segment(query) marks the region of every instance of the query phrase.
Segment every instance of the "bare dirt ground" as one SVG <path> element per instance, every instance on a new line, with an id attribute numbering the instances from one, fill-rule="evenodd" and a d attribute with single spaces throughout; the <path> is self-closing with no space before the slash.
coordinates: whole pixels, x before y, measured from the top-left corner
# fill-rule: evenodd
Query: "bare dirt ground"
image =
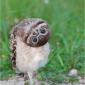
<path id="1" fill-rule="evenodd" d="M 24 79 L 20 77 L 13 77 L 7 80 L 0 80 L 0 85 L 25 85 Z M 43 84 L 42 83 L 41 81 L 37 81 L 39 82 L 35 85 L 84 85 L 85 85 L 85 78 L 83 78 L 78 81 L 80 82 L 74 83 L 54 83 L 56 84 L 44 82 L 43 83 Z"/>

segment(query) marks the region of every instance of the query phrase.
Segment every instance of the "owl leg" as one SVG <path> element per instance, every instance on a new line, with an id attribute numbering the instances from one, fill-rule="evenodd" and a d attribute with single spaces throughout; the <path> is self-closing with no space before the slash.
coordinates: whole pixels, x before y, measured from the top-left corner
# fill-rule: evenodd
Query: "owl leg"
<path id="1" fill-rule="evenodd" d="M 32 72 L 28 72 L 29 79 L 30 85 L 34 85 L 33 73 Z"/>

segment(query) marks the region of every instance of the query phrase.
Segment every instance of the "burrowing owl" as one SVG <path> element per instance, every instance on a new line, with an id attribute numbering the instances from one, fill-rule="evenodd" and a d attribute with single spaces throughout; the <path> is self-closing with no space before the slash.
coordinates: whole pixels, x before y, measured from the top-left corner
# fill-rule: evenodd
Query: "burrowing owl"
<path id="1" fill-rule="evenodd" d="M 10 36 L 10 45 L 12 53 L 12 62 L 13 68 L 15 68 L 19 70 L 19 71 L 23 73 L 27 73 L 29 77 L 30 81 L 30 84 L 33 85 L 32 78 L 34 70 L 35 71 L 39 68 L 44 66 L 47 62 L 48 60 L 48 56 L 50 52 L 49 44 L 48 42 L 50 34 L 49 29 L 47 22 L 41 19 L 33 18 L 30 18 L 22 20 L 15 25 L 11 31 Z"/>

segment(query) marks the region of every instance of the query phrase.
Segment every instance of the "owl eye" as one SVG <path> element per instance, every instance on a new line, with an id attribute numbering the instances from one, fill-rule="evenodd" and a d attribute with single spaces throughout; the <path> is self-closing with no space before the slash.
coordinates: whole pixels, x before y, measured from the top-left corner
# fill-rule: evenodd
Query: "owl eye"
<path id="1" fill-rule="evenodd" d="M 40 31 L 40 33 L 44 34 L 45 32 L 46 34 L 46 28 L 41 28 Z"/>
<path id="2" fill-rule="evenodd" d="M 36 36 L 32 36 L 31 41 L 32 39 L 32 43 L 37 43 L 38 41 L 37 37 Z"/>

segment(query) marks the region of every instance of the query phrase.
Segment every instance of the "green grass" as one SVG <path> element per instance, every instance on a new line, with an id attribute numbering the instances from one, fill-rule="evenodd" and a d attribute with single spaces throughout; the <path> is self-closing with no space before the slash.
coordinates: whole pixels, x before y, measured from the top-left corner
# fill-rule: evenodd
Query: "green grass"
<path id="1" fill-rule="evenodd" d="M 1 79 L 4 77 L 11 76 L 9 75 L 14 75 L 14 72 L 11 67 L 10 59 L 9 40 L 9 33 L 13 24 L 14 24 L 16 19 L 21 19 L 29 17 L 37 17 L 45 19 L 49 24 L 50 25 L 51 33 L 50 43 L 51 47 L 51 52 L 49 56 L 49 61 L 47 65 L 43 68 L 39 70 L 39 75 L 40 79 L 44 80 L 47 79 L 54 81 L 62 81 L 65 79 L 69 79 L 63 74 L 67 74 L 67 73 L 70 69 L 74 68 L 78 69 L 80 75 L 85 75 L 85 52 L 84 46 L 85 48 L 85 42 L 84 17 L 84 0 L 47 0 L 50 2 L 47 4 L 45 4 L 44 0 L 0 0 L 0 75 Z"/>

